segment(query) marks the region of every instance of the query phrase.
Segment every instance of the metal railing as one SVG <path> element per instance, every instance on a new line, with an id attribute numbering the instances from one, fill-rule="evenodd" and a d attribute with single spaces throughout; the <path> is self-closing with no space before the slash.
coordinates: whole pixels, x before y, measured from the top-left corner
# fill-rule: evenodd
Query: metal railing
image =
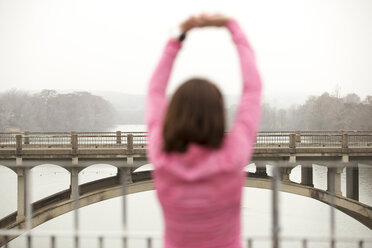
<path id="1" fill-rule="evenodd" d="M 256 138 L 255 147 L 289 147 L 290 143 L 290 135 L 286 134 L 259 134 Z"/>
<path id="2" fill-rule="evenodd" d="M 0 136 L 0 148 L 11 148 L 16 146 L 16 135 L 19 135 L 17 134 L 2 133 Z"/>
<path id="3" fill-rule="evenodd" d="M 135 132 L 131 133 L 118 131 L 116 132 L 73 132 L 69 133 L 65 132 L 30 132 L 26 131 L 22 133 L 0 133 L 0 149 L 4 149 L 15 148 L 19 149 L 36 148 L 74 148 L 75 145 L 78 148 L 126 148 L 130 147 L 135 149 L 146 148 L 147 144 L 147 133 L 143 132 Z M 345 148 L 372 147 L 372 131 L 326 131 L 287 131 L 273 132 L 259 132 L 253 145 L 257 148 L 313 148 L 329 147 L 334 148 Z"/>
<path id="4" fill-rule="evenodd" d="M 298 137 L 299 141 L 300 142 L 296 142 L 296 146 L 299 147 L 341 147 L 342 145 L 343 136 L 340 134 L 302 134 L 302 135 Z"/>

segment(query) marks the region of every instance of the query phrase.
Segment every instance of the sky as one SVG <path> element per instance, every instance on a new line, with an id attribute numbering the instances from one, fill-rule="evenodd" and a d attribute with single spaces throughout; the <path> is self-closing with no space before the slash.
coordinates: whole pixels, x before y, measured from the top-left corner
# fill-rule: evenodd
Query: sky
<path id="1" fill-rule="evenodd" d="M 264 86 L 264 96 L 279 103 L 304 101 L 305 96 L 321 94 L 326 91 L 332 93 L 338 89 L 342 96 L 353 91 L 363 98 L 372 93 L 372 0 L 268 0 L 242 1 L 194 0 L 182 1 L 160 0 L 155 1 L 95 0 L 0 0 L 0 91 L 18 89 L 35 91 L 45 89 L 99 91 L 111 91 L 135 94 L 145 94 L 148 82 L 165 44 L 181 21 L 193 14 L 218 12 L 226 14 L 236 19 L 240 24 L 254 49 Z M 236 50 L 229 34 L 225 28 L 205 28 L 192 31 L 188 36 L 176 61 L 168 89 L 169 94 L 184 81 L 193 76 L 205 77 L 215 82 L 225 94 L 239 94 L 241 89 L 241 78 Z"/>

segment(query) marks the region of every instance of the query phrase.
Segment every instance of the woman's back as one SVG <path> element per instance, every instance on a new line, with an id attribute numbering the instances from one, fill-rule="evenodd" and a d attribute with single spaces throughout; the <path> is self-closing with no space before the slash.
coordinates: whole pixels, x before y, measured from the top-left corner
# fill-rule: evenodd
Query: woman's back
<path id="1" fill-rule="evenodd" d="M 162 206 L 166 229 L 166 241 L 170 247 L 239 247 L 240 241 L 240 205 L 242 185 L 245 174 L 242 170 L 220 171 L 212 169 L 220 166 L 220 163 L 225 163 L 221 153 L 192 144 L 187 153 L 169 156 L 165 155 L 163 159 L 168 164 L 154 172 L 155 187 L 157 191 L 158 198 Z"/>

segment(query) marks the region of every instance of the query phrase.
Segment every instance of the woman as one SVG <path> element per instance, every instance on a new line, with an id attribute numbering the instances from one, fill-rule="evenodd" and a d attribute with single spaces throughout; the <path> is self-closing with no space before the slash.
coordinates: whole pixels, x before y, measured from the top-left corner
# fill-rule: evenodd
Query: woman
<path id="1" fill-rule="evenodd" d="M 228 134 L 224 135 L 224 111 L 221 93 L 213 84 L 206 80 L 197 78 L 189 80 L 177 90 L 168 106 L 165 93 L 172 66 L 185 35 L 181 35 L 179 39 L 171 39 L 167 44 L 160 61 L 150 81 L 147 103 L 147 121 L 149 136 L 148 154 L 155 168 L 153 175 L 158 198 L 162 207 L 165 223 L 165 231 L 164 244 L 165 248 L 202 248 L 209 247 L 238 248 L 242 247 L 240 232 L 240 210 L 242 190 L 245 176 L 243 169 L 250 159 L 260 116 L 261 81 L 256 66 L 253 52 L 237 22 L 222 15 L 217 14 L 191 17 L 180 25 L 184 34 L 194 28 L 210 26 L 225 27 L 229 30 L 236 45 L 240 60 L 242 74 L 243 88 L 241 98 L 233 127 Z"/>

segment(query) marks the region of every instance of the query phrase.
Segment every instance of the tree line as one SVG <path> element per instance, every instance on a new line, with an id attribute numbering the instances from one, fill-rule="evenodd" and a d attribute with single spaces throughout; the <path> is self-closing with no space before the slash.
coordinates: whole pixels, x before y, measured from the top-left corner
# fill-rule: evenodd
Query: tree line
<path id="1" fill-rule="evenodd" d="M 113 106 L 107 101 L 101 97 L 93 95 L 87 92 L 59 93 L 54 90 L 44 90 L 39 93 L 32 94 L 25 91 L 11 90 L 0 94 L 0 131 L 22 131 L 26 130 L 33 131 L 84 131 L 105 130 L 112 126 L 115 113 Z"/>
<path id="2" fill-rule="evenodd" d="M 305 103 L 301 105 L 292 107 L 285 109 L 280 109 L 273 107 L 268 104 L 263 104 L 263 110 L 260 129 L 263 130 L 344 130 L 372 130 L 372 96 L 368 96 L 363 100 L 357 95 L 353 93 L 342 97 L 335 95 L 331 95 L 328 93 L 323 93 L 322 95 L 309 97 Z"/>
<path id="3" fill-rule="evenodd" d="M 0 94 L 0 131 L 22 131 L 26 130 L 33 131 L 106 131 L 110 129 L 116 124 L 144 124 L 144 106 L 145 96 L 140 96 L 136 101 L 133 97 L 120 97 L 120 99 L 105 99 L 100 96 L 94 95 L 88 92 L 59 93 L 54 90 L 44 90 L 38 93 L 32 94 L 25 91 L 11 90 Z M 304 104 L 285 108 L 277 108 L 267 103 L 263 103 L 263 108 L 260 129 L 264 131 L 279 130 L 372 130 L 372 96 L 368 96 L 363 100 L 357 95 L 353 93 L 342 97 L 325 93 L 321 95 L 309 97 Z M 226 111 L 228 127 L 233 123 L 236 106 L 231 106 Z M 124 103 L 120 105 L 112 105 L 108 100 Z M 126 104 L 129 100 L 133 106 Z"/>

